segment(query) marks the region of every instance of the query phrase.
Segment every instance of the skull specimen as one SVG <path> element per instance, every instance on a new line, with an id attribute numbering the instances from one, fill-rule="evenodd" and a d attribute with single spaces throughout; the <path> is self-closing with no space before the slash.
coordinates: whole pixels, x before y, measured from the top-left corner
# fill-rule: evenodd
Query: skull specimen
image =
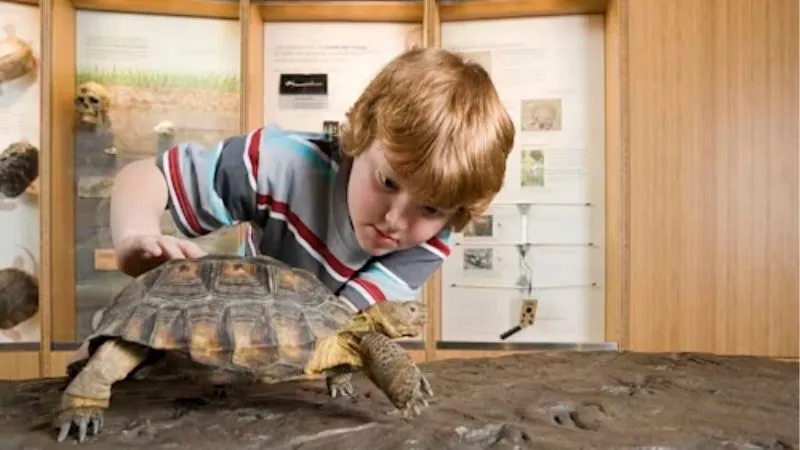
<path id="1" fill-rule="evenodd" d="M 109 113 L 110 101 L 110 96 L 108 92 L 104 87 L 97 83 L 89 81 L 78 86 L 78 94 L 75 99 L 76 114 L 79 125 L 85 126 L 93 128 L 97 126 L 108 126 L 110 123 Z"/>

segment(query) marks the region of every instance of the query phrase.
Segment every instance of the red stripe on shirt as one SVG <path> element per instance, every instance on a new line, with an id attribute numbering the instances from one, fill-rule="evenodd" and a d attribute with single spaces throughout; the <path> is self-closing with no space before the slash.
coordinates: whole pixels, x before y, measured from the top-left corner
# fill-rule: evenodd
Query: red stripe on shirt
<path id="1" fill-rule="evenodd" d="M 187 223 L 187 226 L 194 232 L 198 234 L 207 234 L 208 232 L 201 226 L 189 200 L 183 182 L 179 159 L 179 150 L 177 146 L 173 146 L 169 151 L 168 157 L 168 161 L 170 172 L 170 182 L 178 204 L 177 206 L 180 210 Z"/>
<path id="2" fill-rule="evenodd" d="M 247 149 L 247 154 L 251 167 L 252 172 L 251 175 L 255 185 L 257 186 L 260 160 L 260 152 L 261 136 L 263 128 L 257 128 L 252 134 L 250 138 L 249 146 Z"/>
<path id="3" fill-rule="evenodd" d="M 427 241 L 427 243 L 441 252 L 446 256 L 450 255 L 451 250 L 450 246 L 438 238 L 434 237 Z"/>
<path id="4" fill-rule="evenodd" d="M 286 217 L 287 222 L 297 230 L 299 237 L 309 244 L 314 251 L 321 255 L 325 262 L 329 265 L 342 277 L 351 278 L 355 271 L 342 263 L 331 253 L 323 241 L 315 235 L 289 207 L 288 204 L 274 200 L 270 195 L 258 194 L 256 200 L 259 206 L 265 205 L 274 212 L 282 214 Z"/>
<path id="5" fill-rule="evenodd" d="M 366 290 L 375 302 L 379 303 L 387 301 L 386 297 L 379 287 L 373 283 L 365 279 L 361 278 L 357 278 L 353 281 Z"/>

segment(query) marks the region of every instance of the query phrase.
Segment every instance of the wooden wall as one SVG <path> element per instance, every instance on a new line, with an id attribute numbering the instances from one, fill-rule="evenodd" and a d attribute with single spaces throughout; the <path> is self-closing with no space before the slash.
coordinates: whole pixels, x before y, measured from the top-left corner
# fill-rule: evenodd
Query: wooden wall
<path id="1" fill-rule="evenodd" d="M 629 306 L 625 320 L 630 350 L 655 351 L 704 351 L 729 354 L 750 354 L 789 357 L 798 357 L 798 26 L 798 0 L 639 0 L 627 2 L 628 46 L 628 133 L 630 157 L 630 239 Z"/>

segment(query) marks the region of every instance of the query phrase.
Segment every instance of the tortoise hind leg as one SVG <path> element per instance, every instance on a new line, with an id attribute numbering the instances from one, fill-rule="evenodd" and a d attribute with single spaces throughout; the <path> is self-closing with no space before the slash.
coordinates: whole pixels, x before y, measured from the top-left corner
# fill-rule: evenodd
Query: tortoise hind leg
<path id="1" fill-rule="evenodd" d="M 78 442 L 83 442 L 86 438 L 89 425 L 92 425 L 92 434 L 97 435 L 102 427 L 104 409 L 108 409 L 111 392 L 111 388 L 114 383 L 123 379 L 144 360 L 148 353 L 147 348 L 136 344 L 118 340 L 108 340 L 101 346 L 69 384 L 62 395 L 59 411 L 56 421 L 56 427 L 61 429 L 57 439 L 59 443 L 65 440 L 74 424 L 78 427 Z"/>
<path id="2" fill-rule="evenodd" d="M 405 350 L 398 344 L 383 334 L 373 332 L 367 334 L 362 338 L 359 348 L 363 361 L 363 371 L 387 396 L 397 410 L 391 412 L 401 412 L 406 419 L 410 414 L 419 415 L 422 407 L 428 407 L 428 402 L 424 396 L 433 397 L 433 392 L 429 382 Z"/>

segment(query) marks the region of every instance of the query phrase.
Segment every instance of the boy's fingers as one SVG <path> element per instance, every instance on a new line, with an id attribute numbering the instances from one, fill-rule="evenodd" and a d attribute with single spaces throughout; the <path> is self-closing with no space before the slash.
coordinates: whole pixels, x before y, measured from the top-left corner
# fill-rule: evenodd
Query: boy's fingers
<path id="1" fill-rule="evenodd" d="M 161 256 L 162 252 L 162 248 L 156 240 L 150 239 L 144 239 L 140 244 L 140 248 L 146 253 L 150 256 L 155 257 Z"/>
<path id="2" fill-rule="evenodd" d="M 184 255 L 189 258 L 198 258 L 206 255 L 206 252 L 200 247 L 196 244 L 192 242 L 184 240 L 180 240 L 178 244 L 183 251 Z"/>
<path id="3" fill-rule="evenodd" d="M 182 250 L 176 242 L 172 240 L 162 240 L 158 243 L 160 243 L 161 247 L 165 252 L 168 259 L 183 259 L 184 255 Z"/>

